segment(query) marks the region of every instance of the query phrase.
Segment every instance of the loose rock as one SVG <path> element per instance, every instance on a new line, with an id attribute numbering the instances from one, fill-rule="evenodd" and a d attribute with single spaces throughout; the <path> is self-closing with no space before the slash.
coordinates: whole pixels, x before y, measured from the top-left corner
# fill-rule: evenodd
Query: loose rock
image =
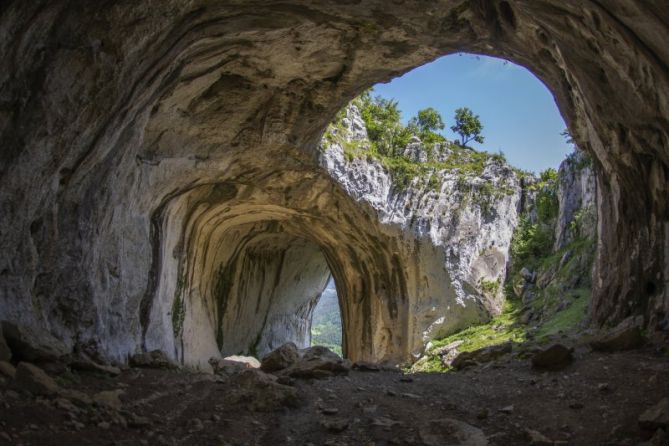
<path id="1" fill-rule="evenodd" d="M 554 442 L 539 432 L 535 430 L 530 429 L 526 429 L 525 431 L 528 438 L 532 446 L 554 446 Z"/>
<path id="2" fill-rule="evenodd" d="M 614 328 L 606 332 L 602 333 L 589 344 L 594 350 L 611 352 L 632 349 L 640 347 L 644 341 L 641 330 L 643 326 L 643 317 L 629 317 Z"/>
<path id="3" fill-rule="evenodd" d="M 452 362 L 452 366 L 458 370 L 476 363 L 483 363 L 492 361 L 506 354 L 511 353 L 512 349 L 512 342 L 507 342 L 505 343 L 486 347 L 473 351 L 460 353 Z"/>
<path id="4" fill-rule="evenodd" d="M 75 370 L 89 371 L 102 373 L 111 376 L 116 376 L 120 375 L 121 371 L 118 367 L 107 365 L 98 364 L 94 361 L 84 354 L 80 354 L 70 362 L 70 367 Z"/>
<path id="5" fill-rule="evenodd" d="M 348 419 L 344 418 L 330 418 L 321 420 L 320 424 L 329 432 L 338 433 L 342 432 L 348 428 L 350 423 Z"/>
<path id="6" fill-rule="evenodd" d="M 638 421 L 641 428 L 653 430 L 669 427 L 669 398 L 663 398 L 661 401 L 641 414 Z"/>
<path id="7" fill-rule="evenodd" d="M 325 347 L 319 346 L 315 346 L 304 350 L 301 358 L 295 365 L 285 370 L 285 373 L 294 378 L 319 379 L 337 374 L 348 374 L 349 370 L 351 366 L 349 361 L 341 358 L 336 354 Z"/>
<path id="8" fill-rule="evenodd" d="M 116 410 L 120 410 L 122 407 L 122 403 L 119 396 L 125 392 L 122 390 L 113 390 L 111 391 L 103 391 L 96 394 L 92 398 L 95 403 L 99 405 L 109 407 Z"/>
<path id="9" fill-rule="evenodd" d="M 226 361 L 235 362 L 244 365 L 245 368 L 252 368 L 256 369 L 261 367 L 261 363 L 255 357 L 249 356 L 231 355 L 222 359 Z"/>
<path id="10" fill-rule="evenodd" d="M 1 325 L 4 338 L 12 353 L 12 357 L 23 361 L 34 362 L 44 362 L 57 361 L 63 356 L 68 354 L 69 350 L 65 344 L 53 336 L 49 332 L 33 327 L 29 328 L 6 321 L 2 321 Z"/>
<path id="11" fill-rule="evenodd" d="M 16 370 L 14 366 L 8 362 L 2 361 L 0 361 L 0 375 L 2 375 L 7 377 L 11 379 L 14 379 L 16 374 Z"/>
<path id="12" fill-rule="evenodd" d="M 445 419 L 433 420 L 424 425 L 419 428 L 419 434 L 420 438 L 426 446 L 441 446 L 445 445 L 454 446 L 488 446 L 488 441 L 484 433 L 480 429 L 458 420 L 446 418 Z"/>
<path id="13" fill-rule="evenodd" d="M 56 394 L 61 390 L 54 380 L 50 377 L 40 368 L 32 364 L 26 362 L 22 362 L 17 365 L 15 380 L 17 385 L 21 388 L 35 395 L 51 396 Z"/>
<path id="14" fill-rule="evenodd" d="M 297 347 L 293 342 L 284 344 L 267 355 L 262 360 L 260 368 L 266 372 L 272 372 L 285 369 L 295 364 L 299 360 L 300 356 Z"/>
<path id="15" fill-rule="evenodd" d="M 532 366 L 536 368 L 556 370 L 563 368 L 573 361 L 572 350 L 561 344 L 554 344 L 546 348 L 537 352 L 531 358 Z"/>

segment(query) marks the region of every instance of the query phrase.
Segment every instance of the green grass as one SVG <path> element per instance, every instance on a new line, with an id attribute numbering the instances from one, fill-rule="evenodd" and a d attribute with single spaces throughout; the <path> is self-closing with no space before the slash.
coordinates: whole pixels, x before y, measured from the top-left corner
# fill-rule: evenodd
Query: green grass
<path id="1" fill-rule="evenodd" d="M 570 291 L 571 295 L 578 296 L 578 298 L 572 297 L 572 302 L 567 308 L 555 313 L 552 317 L 544 322 L 539 329 L 536 336 L 540 338 L 562 333 L 566 333 L 573 332 L 579 329 L 581 324 L 585 320 L 591 299 L 591 293 L 590 289 L 584 288 Z"/>
<path id="2" fill-rule="evenodd" d="M 317 345 L 324 346 L 328 348 L 341 356 L 342 354 L 342 333 L 340 309 L 336 293 L 326 289 L 316 307 L 312 319 L 311 338 L 311 345 Z"/>
<path id="3" fill-rule="evenodd" d="M 492 319 L 487 324 L 476 325 L 444 338 L 432 341 L 433 346 L 423 359 L 415 363 L 411 368 L 411 372 L 442 372 L 450 370 L 442 364 L 439 356 L 435 354 L 437 349 L 458 340 L 465 342 L 457 349 L 461 352 L 477 350 L 489 346 L 501 344 L 509 341 L 520 344 L 526 340 L 526 327 L 519 323 L 520 304 L 519 300 L 507 300 L 502 313 Z"/>

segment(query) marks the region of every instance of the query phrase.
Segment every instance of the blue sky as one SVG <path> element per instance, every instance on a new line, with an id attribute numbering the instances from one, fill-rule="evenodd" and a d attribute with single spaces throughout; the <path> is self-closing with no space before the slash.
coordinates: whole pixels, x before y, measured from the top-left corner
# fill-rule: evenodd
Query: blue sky
<path id="1" fill-rule="evenodd" d="M 502 150 L 511 164 L 522 169 L 538 172 L 549 167 L 557 168 L 571 148 L 560 134 L 566 127 L 550 92 L 538 79 L 525 68 L 503 60 L 489 57 L 466 54 L 453 54 L 420 67 L 386 84 L 376 84 L 373 93 L 398 100 L 405 122 L 422 108 L 433 107 L 440 112 L 446 125 L 444 135 L 451 140 L 457 137 L 449 130 L 453 122 L 454 109 L 461 107 L 468 107 L 479 116 L 483 125 L 484 144 L 470 143 L 475 149 L 496 152 Z"/>

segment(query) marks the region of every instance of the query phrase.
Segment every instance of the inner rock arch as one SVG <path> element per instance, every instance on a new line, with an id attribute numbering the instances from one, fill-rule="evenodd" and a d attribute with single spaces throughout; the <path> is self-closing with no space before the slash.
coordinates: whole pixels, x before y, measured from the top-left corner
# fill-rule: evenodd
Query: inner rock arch
<path id="1" fill-rule="evenodd" d="M 669 30 L 663 1 L 493 0 L 302 2 L 250 1 L 232 4 L 205 0 L 91 4 L 80 0 L 32 1 L 9 0 L 0 6 L 1 105 L 0 110 L 0 252 L 0 316 L 20 323 L 45 327 L 69 344 L 118 360 L 135 351 L 159 344 L 178 353 L 170 313 L 153 314 L 159 308 L 172 308 L 166 296 L 174 296 L 183 274 L 217 266 L 193 252 L 207 247 L 214 230 L 206 226 L 233 196 L 250 216 L 257 199 L 267 220 L 280 220 L 285 230 L 318 243 L 343 288 L 342 310 L 348 332 L 364 333 L 359 340 L 346 336 L 344 348 L 353 359 L 383 360 L 408 355 L 416 343 L 408 299 L 418 299 L 421 287 L 406 279 L 410 259 L 385 231 L 367 230 L 376 223 L 340 191 L 323 198 L 334 186 L 318 172 L 316 147 L 323 129 L 339 108 L 365 88 L 443 55 L 463 51 L 502 57 L 529 68 L 550 88 L 579 146 L 591 153 L 599 167 L 599 238 L 591 316 L 596 324 L 614 323 L 629 315 L 643 315 L 650 334 L 666 336 L 669 313 L 669 122 Z M 212 292 L 211 272 L 191 275 L 187 293 Z M 289 210 L 290 218 L 273 216 L 272 205 Z M 273 198 L 258 199 L 257 190 Z"/>

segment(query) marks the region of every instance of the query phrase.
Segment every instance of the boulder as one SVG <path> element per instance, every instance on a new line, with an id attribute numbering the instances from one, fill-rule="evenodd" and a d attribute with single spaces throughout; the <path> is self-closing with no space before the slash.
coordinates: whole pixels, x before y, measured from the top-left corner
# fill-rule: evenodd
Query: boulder
<path id="1" fill-rule="evenodd" d="M 214 374 L 221 375 L 230 375 L 241 372 L 248 369 L 247 365 L 243 363 L 234 361 L 229 361 L 221 358 L 217 358 L 211 357 L 208 362 L 211 366 Z"/>
<path id="2" fill-rule="evenodd" d="M 266 372 L 272 372 L 285 369 L 295 364 L 300 358 L 297 347 L 294 343 L 290 342 L 285 344 L 274 350 L 262 359 L 261 369 Z"/>
<path id="3" fill-rule="evenodd" d="M 289 368 L 284 370 L 284 373 L 291 377 L 298 378 L 316 379 L 331 376 L 337 374 L 348 374 L 351 367 L 350 361 L 343 359 L 336 354 L 325 347 L 321 346 L 314 346 L 301 351 L 302 356 L 298 362 Z"/>
<path id="4" fill-rule="evenodd" d="M 90 406 L 93 402 L 92 398 L 86 394 L 77 390 L 73 389 L 63 389 L 58 393 L 62 398 L 79 407 L 85 407 Z"/>
<path id="5" fill-rule="evenodd" d="M 523 267 L 520 272 L 520 275 L 526 282 L 530 283 L 534 283 L 536 280 L 536 273 L 531 271 L 525 267 Z"/>
<path id="6" fill-rule="evenodd" d="M 172 369 L 178 366 L 171 361 L 170 361 L 166 354 L 159 350 L 152 350 L 154 351 L 135 354 L 130 359 L 130 365 L 134 367 L 145 368 Z"/>
<path id="7" fill-rule="evenodd" d="M 419 428 L 419 436 L 425 446 L 441 446 L 445 445 L 454 446 L 487 446 L 489 443 L 486 436 L 481 429 L 458 420 L 447 418 L 442 419 L 432 420 Z"/>
<path id="8" fill-rule="evenodd" d="M 16 370 L 14 366 L 10 363 L 5 361 L 0 361 L 0 375 L 13 379 L 15 378 Z"/>
<path id="9" fill-rule="evenodd" d="M 84 354 L 82 353 L 77 356 L 71 360 L 70 364 L 69 364 L 72 369 L 92 372 L 96 372 L 111 376 L 116 376 L 120 375 L 121 371 L 118 367 L 107 365 L 99 364 Z"/>
<path id="10" fill-rule="evenodd" d="M 61 341 L 52 336 L 48 331 L 34 327 L 29 327 L 23 326 L 7 321 L 2 321 L 1 325 L 4 338 L 12 353 L 14 359 L 36 363 L 57 361 L 62 357 L 70 353 L 70 349 Z"/>
<path id="11" fill-rule="evenodd" d="M 632 316 L 624 320 L 615 327 L 607 331 L 601 333 L 589 343 L 593 350 L 610 352 L 633 349 L 642 346 L 644 341 L 642 333 L 643 321 L 643 316 L 636 317 Z"/>
<path id="12" fill-rule="evenodd" d="M 255 357 L 249 356 L 232 355 L 224 358 L 222 358 L 226 361 L 235 362 L 244 365 L 245 368 L 261 368 L 261 363 Z"/>
<path id="13" fill-rule="evenodd" d="M 483 363 L 492 361 L 506 354 L 511 353 L 512 349 L 512 342 L 507 342 L 505 343 L 486 347 L 470 352 L 463 352 L 453 359 L 452 363 L 452 367 L 459 369 L 478 363 Z"/>
<path id="14" fill-rule="evenodd" d="M 108 407 L 117 410 L 121 410 L 122 406 L 122 403 L 119 396 L 125 392 L 119 389 L 118 390 L 104 391 L 99 392 L 93 395 L 92 399 L 97 405 L 102 406 Z"/>
<path id="15" fill-rule="evenodd" d="M 213 357 L 208 361 L 212 368 L 215 374 L 224 375 L 229 375 L 241 372 L 248 369 L 256 369 L 260 367 L 260 364 L 256 358 L 240 356 L 230 356 L 225 358 L 215 358 Z"/>
<path id="16" fill-rule="evenodd" d="M 352 365 L 352 369 L 359 371 L 366 372 L 377 372 L 381 371 L 381 366 L 377 364 L 369 362 L 363 361 L 359 361 L 357 362 L 356 362 Z"/>
<path id="17" fill-rule="evenodd" d="M 560 369 L 568 365 L 572 360 L 572 349 L 568 348 L 561 344 L 553 344 L 546 348 L 538 351 L 533 354 L 531 361 L 533 367 L 540 369 L 554 369 L 552 370 Z"/>
<path id="18" fill-rule="evenodd" d="M 650 430 L 665 429 L 669 427 L 669 398 L 663 398 L 661 401 L 641 414 L 638 421 L 641 428 Z"/>
<path id="19" fill-rule="evenodd" d="M 18 387 L 35 395 L 50 396 L 58 394 L 60 389 L 56 382 L 41 369 L 35 365 L 25 362 L 20 362 L 16 369 L 15 382 Z"/>
<path id="20" fill-rule="evenodd" d="M 446 355 L 453 350 L 455 350 L 465 342 L 462 340 L 457 340 L 435 350 L 435 354 L 442 356 Z"/>

